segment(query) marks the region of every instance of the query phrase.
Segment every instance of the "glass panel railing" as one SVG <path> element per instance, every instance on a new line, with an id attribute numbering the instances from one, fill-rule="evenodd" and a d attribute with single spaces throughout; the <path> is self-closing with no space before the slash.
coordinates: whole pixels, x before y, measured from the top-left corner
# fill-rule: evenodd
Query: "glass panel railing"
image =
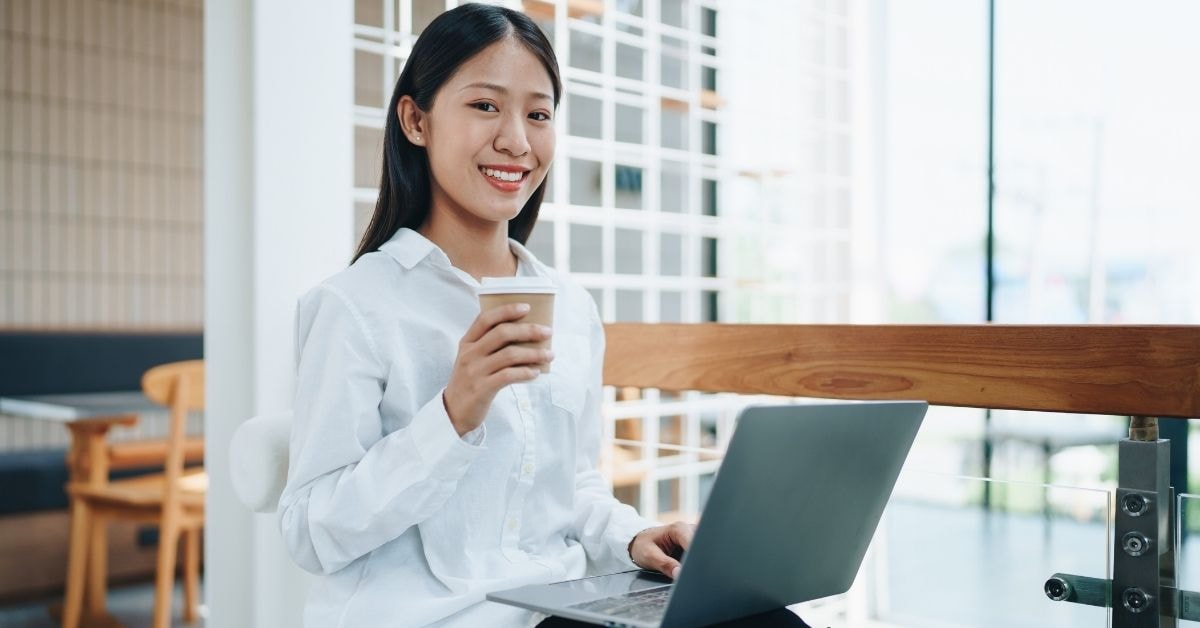
<path id="1" fill-rule="evenodd" d="M 1200 592 L 1200 494 L 1184 494 L 1178 495 L 1175 526 L 1177 531 L 1176 560 L 1177 587 L 1183 591 Z M 1200 625 L 1200 624 L 1181 624 L 1181 626 Z"/>
<path id="2" fill-rule="evenodd" d="M 1044 582 L 1056 572 L 1105 579 L 1110 572 L 1111 550 L 1112 493 L 1107 490 L 1000 481 L 907 470 L 902 474 L 875 538 L 874 546 L 855 587 L 869 581 L 864 597 L 872 620 L 893 626 L 967 626 L 984 628 L 1023 625 L 1086 626 L 1090 628 L 1108 625 L 1108 609 L 1049 600 L 1043 592 Z M 984 485 L 991 482 L 991 505 L 983 505 Z"/>

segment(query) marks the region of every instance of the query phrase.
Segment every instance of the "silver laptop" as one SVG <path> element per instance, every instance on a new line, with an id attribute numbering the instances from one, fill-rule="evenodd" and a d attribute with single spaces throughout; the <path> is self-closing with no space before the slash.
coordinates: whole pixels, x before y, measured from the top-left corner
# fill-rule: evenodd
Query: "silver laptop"
<path id="1" fill-rule="evenodd" d="M 863 402 L 749 407 L 741 413 L 733 437 L 712 488 L 690 548 L 683 557 L 680 576 L 676 582 L 651 571 L 637 570 L 544 585 L 533 585 L 489 594 L 487 599 L 571 619 L 610 626 L 651 627 L 700 626 L 748 616 L 847 591 L 853 582 L 928 406 L 925 402 Z"/>

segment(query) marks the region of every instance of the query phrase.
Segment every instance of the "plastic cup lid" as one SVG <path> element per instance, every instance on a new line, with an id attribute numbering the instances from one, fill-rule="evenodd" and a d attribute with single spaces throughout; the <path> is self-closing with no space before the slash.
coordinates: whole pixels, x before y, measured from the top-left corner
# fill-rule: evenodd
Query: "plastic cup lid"
<path id="1" fill-rule="evenodd" d="M 553 294 L 557 292 L 553 281 L 544 277 L 483 277 L 478 291 L 478 295 L 491 294 Z"/>

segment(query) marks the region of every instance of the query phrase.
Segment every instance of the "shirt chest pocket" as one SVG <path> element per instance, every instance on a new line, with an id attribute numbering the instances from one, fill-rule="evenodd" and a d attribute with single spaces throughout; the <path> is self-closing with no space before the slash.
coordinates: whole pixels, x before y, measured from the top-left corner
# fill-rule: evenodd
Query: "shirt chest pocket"
<path id="1" fill-rule="evenodd" d="M 592 358 L 588 340 L 585 336 L 578 334 L 565 333 L 555 335 L 552 341 L 552 347 L 556 357 L 551 365 L 550 382 L 550 395 L 552 404 L 578 418 L 582 412 L 591 376 L 590 367 Z"/>

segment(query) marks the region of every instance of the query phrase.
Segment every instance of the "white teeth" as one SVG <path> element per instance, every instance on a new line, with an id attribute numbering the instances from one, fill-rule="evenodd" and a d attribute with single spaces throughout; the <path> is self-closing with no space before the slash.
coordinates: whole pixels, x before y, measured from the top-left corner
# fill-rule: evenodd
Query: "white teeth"
<path id="1" fill-rule="evenodd" d="M 504 181 L 513 182 L 520 180 L 524 174 L 520 172 L 507 172 L 486 168 L 481 168 L 481 171 L 488 176 Z"/>

